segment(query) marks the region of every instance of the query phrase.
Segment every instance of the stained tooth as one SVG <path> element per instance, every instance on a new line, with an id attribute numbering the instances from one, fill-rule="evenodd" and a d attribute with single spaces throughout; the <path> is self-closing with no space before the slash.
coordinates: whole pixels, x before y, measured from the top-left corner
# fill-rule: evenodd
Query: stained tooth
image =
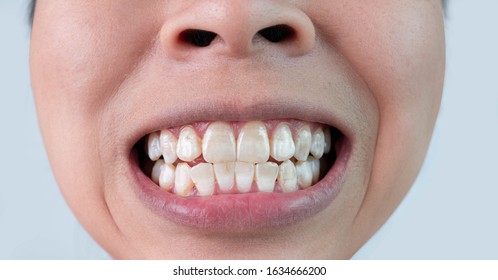
<path id="1" fill-rule="evenodd" d="M 159 181 L 159 186 L 163 189 L 168 190 L 168 191 L 172 189 L 175 181 L 175 168 L 172 164 L 166 163 L 162 166 Z"/>
<path id="2" fill-rule="evenodd" d="M 296 169 L 293 163 L 289 160 L 286 161 L 280 164 L 279 169 L 278 178 L 278 182 L 283 192 L 294 192 L 298 190 L 297 179 Z"/>
<path id="3" fill-rule="evenodd" d="M 256 165 L 256 170 L 255 174 L 256 180 L 257 185 L 260 192 L 273 192 L 279 169 L 278 164 L 271 162 L 264 163 L 260 163 Z"/>
<path id="4" fill-rule="evenodd" d="M 227 123 L 223 122 L 214 122 L 209 126 L 204 135 L 202 142 L 202 152 L 204 159 L 208 162 L 214 163 L 229 162 L 234 162 L 236 159 L 236 143 L 234 135 L 231 128 Z"/>
<path id="5" fill-rule="evenodd" d="M 271 141 L 271 148 L 270 153 L 273 158 L 278 161 L 284 161 L 290 159 L 294 155 L 295 151 L 295 145 L 292 136 L 292 132 L 287 124 L 280 124 L 275 130 L 272 136 Z"/>
<path id="6" fill-rule="evenodd" d="M 193 181 L 200 196 L 208 196 L 214 194 L 215 180 L 212 164 L 208 163 L 201 163 L 191 168 L 191 174 L 192 181 Z"/>
<path id="7" fill-rule="evenodd" d="M 254 176 L 254 164 L 250 163 L 242 162 L 236 162 L 235 165 L 235 178 L 237 187 L 239 192 L 244 193 L 249 192 L 251 189 Z"/>
<path id="8" fill-rule="evenodd" d="M 318 128 L 313 134 L 312 138 L 312 142 L 310 150 L 311 154 L 316 158 L 319 159 L 323 156 L 325 143 L 325 139 L 324 134 L 322 128 Z"/>
<path id="9" fill-rule="evenodd" d="M 161 157 L 161 153 L 159 139 L 159 134 L 158 132 L 154 132 L 150 134 L 149 133 L 147 144 L 147 152 L 149 157 L 152 161 L 156 161 L 157 160 Z"/>
<path id="10" fill-rule="evenodd" d="M 181 130 L 178 141 L 177 148 L 176 152 L 178 157 L 182 160 L 188 162 L 192 161 L 201 155 L 202 151 L 201 143 L 201 139 L 197 135 L 193 128 L 187 126 Z"/>
<path id="11" fill-rule="evenodd" d="M 309 156 L 307 160 L 310 164 L 312 173 L 312 184 L 315 184 L 317 181 L 318 183 L 320 172 L 320 160 L 313 157 L 314 156 Z"/>
<path id="12" fill-rule="evenodd" d="M 312 141 L 312 137 L 310 128 L 307 124 L 301 128 L 296 137 L 295 142 L 295 152 L 294 156 L 297 160 L 301 161 L 305 161 L 310 153 L 310 149 Z"/>
<path id="13" fill-rule="evenodd" d="M 295 167 L 296 167 L 297 182 L 301 187 L 306 188 L 310 187 L 312 184 L 312 170 L 311 163 L 307 161 L 303 161 L 296 163 Z"/>
<path id="14" fill-rule="evenodd" d="M 151 174 L 151 179 L 154 183 L 159 184 L 159 180 L 161 172 L 162 167 L 165 163 L 162 159 L 158 160 L 154 163 Z"/>
<path id="15" fill-rule="evenodd" d="M 232 189 L 234 185 L 235 175 L 235 164 L 234 162 L 230 162 L 228 163 L 216 163 L 213 165 L 216 178 L 218 185 L 219 188 L 221 192 L 230 192 Z"/>
<path id="16" fill-rule="evenodd" d="M 326 154 L 330 152 L 332 145 L 332 141 L 330 127 L 328 126 L 326 126 L 324 130 L 324 137 L 325 141 L 324 152 Z"/>
<path id="17" fill-rule="evenodd" d="M 177 139 L 169 130 L 165 129 L 161 131 L 160 138 L 160 147 L 163 158 L 166 163 L 173 163 L 176 161 L 177 157 L 176 151 L 177 147 L 178 140 Z"/>
<path id="18" fill-rule="evenodd" d="M 186 163 L 179 163 L 176 168 L 175 177 L 175 183 L 174 190 L 175 194 L 182 196 L 188 196 L 194 186 L 194 184 L 191 178 L 191 167 Z"/>
<path id="19" fill-rule="evenodd" d="M 269 159 L 270 149 L 268 136 L 267 131 L 265 126 L 262 122 L 258 121 L 253 121 L 251 122 L 247 122 L 239 133 L 237 141 L 237 161 L 252 163 L 256 163 L 265 162 Z"/>

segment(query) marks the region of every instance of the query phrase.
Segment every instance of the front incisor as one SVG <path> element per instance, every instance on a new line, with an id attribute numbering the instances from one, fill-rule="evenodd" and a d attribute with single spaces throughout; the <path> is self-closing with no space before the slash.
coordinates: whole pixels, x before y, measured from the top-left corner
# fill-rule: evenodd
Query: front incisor
<path id="1" fill-rule="evenodd" d="M 222 122 L 215 122 L 210 124 L 204 135 L 202 142 L 202 153 L 204 158 L 206 162 L 214 163 L 231 162 L 236 162 L 236 144 L 235 137 L 230 126 L 226 123 Z"/>
<path id="2" fill-rule="evenodd" d="M 268 161 L 270 154 L 270 148 L 268 134 L 265 125 L 260 121 L 253 121 L 251 122 L 247 122 L 241 130 L 238 137 L 237 142 L 237 161 L 241 162 L 256 163 L 260 163 Z"/>

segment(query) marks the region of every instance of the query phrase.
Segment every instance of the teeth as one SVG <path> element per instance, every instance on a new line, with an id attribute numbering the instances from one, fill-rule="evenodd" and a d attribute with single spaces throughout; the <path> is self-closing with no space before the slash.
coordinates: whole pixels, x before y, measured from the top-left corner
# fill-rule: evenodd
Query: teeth
<path id="1" fill-rule="evenodd" d="M 298 190 L 297 179 L 296 169 L 293 163 L 289 160 L 288 160 L 284 162 L 279 166 L 278 181 L 278 182 L 283 192 L 294 192 Z"/>
<path id="2" fill-rule="evenodd" d="M 313 156 L 309 156 L 307 160 L 310 164 L 312 173 L 312 182 L 313 184 L 317 182 L 318 182 L 320 173 L 320 161 L 319 159 L 315 159 Z"/>
<path id="3" fill-rule="evenodd" d="M 152 169 L 151 175 L 151 179 L 154 183 L 159 184 L 159 180 L 162 168 L 162 166 L 166 163 L 162 160 L 157 160 L 154 164 L 154 165 Z"/>
<path id="4" fill-rule="evenodd" d="M 300 186 L 304 188 L 309 188 L 312 184 L 312 171 L 311 162 L 305 161 L 301 161 L 303 162 L 299 162 L 295 165 L 297 177 L 297 181 Z"/>
<path id="5" fill-rule="evenodd" d="M 312 142 L 310 150 L 311 154 L 316 158 L 319 159 L 323 156 L 325 144 L 325 139 L 324 134 L 322 128 L 318 128 L 313 134 L 312 138 Z"/>
<path id="6" fill-rule="evenodd" d="M 234 185 L 235 173 L 235 165 L 234 161 L 229 163 L 215 163 L 214 166 L 214 170 L 218 186 L 221 192 L 230 192 L 232 189 Z"/>
<path id="7" fill-rule="evenodd" d="M 236 162 L 235 165 L 235 178 L 237 187 L 239 192 L 244 193 L 248 192 L 251 190 L 252 184 L 254 177 L 254 164 L 250 163 L 242 162 Z"/>
<path id="8" fill-rule="evenodd" d="M 324 130 L 324 142 L 325 140 L 324 153 L 326 154 L 330 152 L 332 145 L 332 141 L 330 128 L 327 125 Z"/>
<path id="9" fill-rule="evenodd" d="M 245 124 L 239 134 L 237 141 L 237 161 L 241 162 L 254 163 L 259 163 L 266 162 L 269 158 L 270 149 L 268 136 L 267 131 L 265 126 L 262 122 L 258 121 L 253 121 Z"/>
<path id="10" fill-rule="evenodd" d="M 175 181 L 175 168 L 172 164 L 166 163 L 162 166 L 159 181 L 159 186 L 163 189 L 168 190 L 168 191 L 172 189 Z"/>
<path id="11" fill-rule="evenodd" d="M 156 132 L 149 134 L 147 144 L 147 151 L 149 158 L 153 161 L 154 161 L 158 160 L 161 156 L 160 144 L 159 139 L 159 134 Z"/>
<path id="12" fill-rule="evenodd" d="M 280 124 L 275 130 L 272 137 L 271 142 L 271 155 L 275 160 L 280 161 L 284 161 L 290 159 L 294 155 L 295 151 L 295 145 L 292 137 L 292 133 L 288 125 L 284 124 Z"/>
<path id="13" fill-rule="evenodd" d="M 273 192 L 274 190 L 275 182 L 277 178 L 278 174 L 279 168 L 277 164 L 272 162 L 267 162 L 265 163 L 260 163 L 256 165 L 256 171 L 255 176 L 257 185 L 260 192 Z"/>
<path id="14" fill-rule="evenodd" d="M 181 130 L 179 137 L 177 148 L 177 157 L 183 161 L 188 162 L 192 161 L 201 155 L 202 152 L 201 141 L 192 127 L 186 127 Z"/>
<path id="15" fill-rule="evenodd" d="M 199 163 L 199 164 L 191 168 L 191 177 L 193 181 L 200 196 L 208 196 L 214 194 L 215 183 L 215 179 L 212 164 L 208 163 Z"/>
<path id="16" fill-rule="evenodd" d="M 191 178 L 191 167 L 186 163 L 179 163 L 176 168 L 175 177 L 175 186 L 174 188 L 175 194 L 182 196 L 188 196 L 194 186 L 194 184 Z"/>
<path id="17" fill-rule="evenodd" d="M 227 123 L 221 122 L 214 122 L 209 126 L 204 135 L 202 142 L 202 153 L 205 160 L 212 163 L 233 162 L 236 160 L 236 143 L 234 135 L 231 127 Z"/>
<path id="18" fill-rule="evenodd" d="M 295 152 L 294 156 L 297 160 L 301 161 L 305 161 L 307 158 L 310 152 L 310 150 L 312 139 L 311 131 L 309 126 L 305 125 L 299 131 L 295 140 Z"/>
<path id="19" fill-rule="evenodd" d="M 160 149 L 163 156 L 164 161 L 167 163 L 173 163 L 176 161 L 177 157 L 176 151 L 177 147 L 178 140 L 177 139 L 169 130 L 166 129 L 161 131 L 160 138 Z"/>

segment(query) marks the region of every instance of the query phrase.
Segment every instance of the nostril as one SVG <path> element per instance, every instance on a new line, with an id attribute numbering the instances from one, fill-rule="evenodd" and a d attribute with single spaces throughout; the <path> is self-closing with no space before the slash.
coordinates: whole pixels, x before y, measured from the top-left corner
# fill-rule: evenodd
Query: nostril
<path id="1" fill-rule="evenodd" d="M 277 25 L 268 27 L 261 30 L 257 33 L 259 34 L 270 42 L 277 43 L 287 40 L 292 39 L 295 35 L 295 30 L 289 26 L 288 25 L 280 24 L 282 25 Z"/>
<path id="2" fill-rule="evenodd" d="M 191 29 L 190 29 L 185 31 L 181 32 L 180 36 L 180 40 L 188 44 L 199 47 L 206 47 L 210 45 L 217 35 L 216 33 L 208 31 L 203 30 Z"/>

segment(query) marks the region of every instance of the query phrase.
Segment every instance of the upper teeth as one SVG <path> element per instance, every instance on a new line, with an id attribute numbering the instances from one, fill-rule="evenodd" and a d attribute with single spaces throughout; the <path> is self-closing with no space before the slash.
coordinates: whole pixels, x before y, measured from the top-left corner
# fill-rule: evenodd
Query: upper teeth
<path id="1" fill-rule="evenodd" d="M 211 195 L 218 192 L 227 193 L 236 191 L 242 193 L 254 191 L 269 192 L 277 191 L 290 192 L 296 191 L 300 188 L 306 188 L 317 182 L 319 178 L 320 166 L 320 158 L 331 150 L 332 142 L 329 128 L 316 127 L 312 133 L 311 124 L 294 125 L 294 135 L 289 123 L 283 122 L 274 127 L 273 132 L 270 137 L 265 123 L 258 121 L 250 121 L 240 127 L 237 138 L 233 130 L 237 131 L 238 126 L 218 121 L 210 124 L 205 131 L 201 140 L 193 126 L 185 126 L 180 130 L 177 138 L 172 130 L 167 129 L 149 134 L 147 140 L 147 153 L 149 157 L 155 164 L 152 170 L 151 179 L 162 188 L 168 190 L 173 190 L 176 194 L 184 196 L 195 194 L 202 196 Z M 187 162 L 198 162 L 191 168 Z"/>

